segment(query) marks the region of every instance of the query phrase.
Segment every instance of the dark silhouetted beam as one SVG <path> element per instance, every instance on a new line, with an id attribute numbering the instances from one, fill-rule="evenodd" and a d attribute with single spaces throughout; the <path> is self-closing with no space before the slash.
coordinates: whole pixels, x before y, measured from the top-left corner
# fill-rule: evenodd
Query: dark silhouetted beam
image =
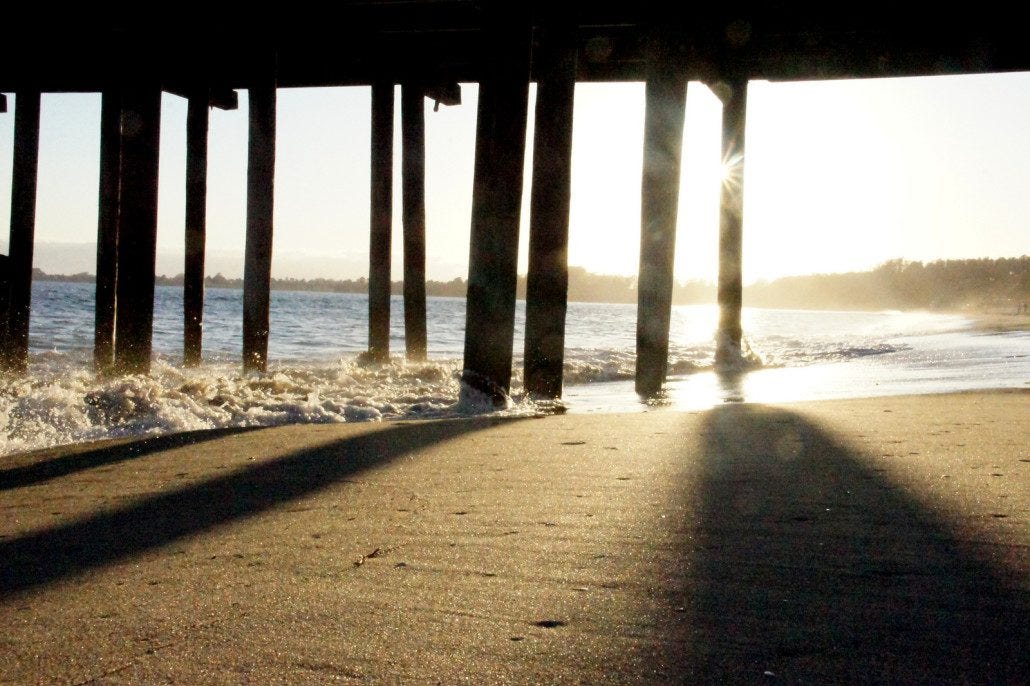
<path id="1" fill-rule="evenodd" d="M 9 307 L 10 288 L 9 277 L 9 257 L 0 253 L 0 349 L 7 349 L 6 343 Z"/>
<path id="2" fill-rule="evenodd" d="M 403 149 L 402 153 L 404 260 L 404 311 L 406 355 L 409 360 L 425 360 L 427 351 L 425 264 L 426 241 L 425 236 L 425 122 L 423 90 L 417 86 L 405 85 L 402 89 L 402 121 Z"/>
<path id="3" fill-rule="evenodd" d="M 376 83 L 372 88 L 371 134 L 370 244 L 369 261 L 369 358 L 376 362 L 384 362 L 389 360 L 392 235 L 393 134 L 394 106 L 394 86 L 392 82 Z"/>
<path id="4" fill-rule="evenodd" d="M 119 373 L 149 373 L 152 347 L 158 196 L 158 175 L 161 99 L 161 91 L 156 86 L 127 88 L 122 95 L 121 128 L 121 178 L 119 206 L 115 341 L 114 366 Z"/>
<path id="5" fill-rule="evenodd" d="M 723 102 L 722 127 L 722 152 L 724 165 L 728 166 L 721 188 L 720 209 L 719 262 L 717 298 L 720 310 L 716 362 L 729 362 L 739 360 L 742 334 L 741 320 L 742 298 L 742 237 L 745 134 L 747 79 L 739 79 L 728 83 L 723 82 L 712 88 Z"/>
<path id="6" fill-rule="evenodd" d="M 266 371 L 269 331 L 270 285 L 272 252 L 276 119 L 276 89 L 274 71 L 270 70 L 265 79 L 249 89 L 249 130 L 247 184 L 247 207 L 243 305 L 243 365 L 245 371 Z"/>
<path id="7" fill-rule="evenodd" d="M 5 94 L 0 93 L 0 113 L 6 113 L 8 110 L 7 98 Z"/>
<path id="8" fill-rule="evenodd" d="M 187 132 L 185 234 L 185 256 L 183 292 L 184 316 L 184 364 L 189 367 L 201 364 L 202 349 L 206 223 L 207 171 L 209 110 L 207 89 L 203 89 L 188 99 Z"/>
<path id="9" fill-rule="evenodd" d="M 238 94 L 234 89 L 213 87 L 208 89 L 208 103 L 210 107 L 222 110 L 235 110 L 239 108 L 238 98 Z M 181 97 L 188 100 L 193 97 L 196 97 L 196 92 L 194 87 L 184 87 L 166 86 L 164 90 L 169 93 Z"/>
<path id="10" fill-rule="evenodd" d="M 510 388 L 514 323 L 518 237 L 522 190 L 529 80 L 530 29 L 525 9 L 515 5 L 492 6 L 489 64 L 480 83 L 477 122 L 463 379 L 467 385 L 489 395 L 496 404 L 503 403 Z"/>
<path id="11" fill-rule="evenodd" d="M 19 374 L 27 371 L 31 298 L 33 249 L 34 238 L 38 163 L 40 107 L 40 92 L 23 90 L 15 93 L 15 111 L 8 268 L 9 290 L 7 336 L 1 358 L 7 370 Z"/>
<path id="12" fill-rule="evenodd" d="M 102 94 L 100 133 L 100 160 L 98 206 L 98 226 L 95 301 L 94 362 L 97 373 L 103 373 L 109 370 L 114 360 L 118 250 L 120 178 L 121 160 L 121 96 L 119 90 L 109 89 Z"/>
<path id="13" fill-rule="evenodd" d="M 239 108 L 238 95 L 237 90 L 226 88 L 211 88 L 209 91 L 209 106 L 221 110 L 235 110 Z"/>
<path id="14" fill-rule="evenodd" d="M 641 395 L 652 396 L 661 390 L 666 375 L 672 297 L 675 239 L 680 181 L 680 166 L 687 80 L 659 63 L 653 67 L 646 83 L 645 130 L 642 188 L 640 257 L 638 283 L 636 390 Z"/>
<path id="15" fill-rule="evenodd" d="M 567 258 L 571 180 L 572 129 L 576 59 L 576 35 L 574 25 L 568 24 L 548 27 L 541 38 L 539 53 L 534 59 L 539 75 L 536 101 L 528 274 L 527 278 L 524 370 L 525 388 L 530 394 L 545 398 L 559 398 L 562 392 L 565 330 L 568 282 Z"/>
<path id="16" fill-rule="evenodd" d="M 427 97 L 435 101 L 437 105 L 442 104 L 448 106 L 455 106 L 461 104 L 461 91 L 460 84 L 456 82 L 444 82 L 442 83 L 432 84 L 424 88 L 424 92 Z"/>

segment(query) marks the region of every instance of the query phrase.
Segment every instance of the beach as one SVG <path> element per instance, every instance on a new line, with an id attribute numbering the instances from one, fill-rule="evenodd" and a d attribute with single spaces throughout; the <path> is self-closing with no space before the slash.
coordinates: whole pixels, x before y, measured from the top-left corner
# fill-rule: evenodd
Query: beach
<path id="1" fill-rule="evenodd" d="M 1025 389 L 762 405 L 731 402 L 708 410 L 316 425 L 206 431 L 67 446 L 5 457 L 0 474 L 4 515 L 0 531 L 1 683 L 666 683 L 706 681 L 1016 683 L 1026 676 L 1030 624 L 1030 396 Z"/>

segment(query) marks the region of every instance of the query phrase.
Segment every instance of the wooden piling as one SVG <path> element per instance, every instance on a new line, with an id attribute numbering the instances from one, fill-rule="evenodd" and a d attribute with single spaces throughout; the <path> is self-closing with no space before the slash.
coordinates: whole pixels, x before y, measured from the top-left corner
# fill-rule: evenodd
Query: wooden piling
<path id="1" fill-rule="evenodd" d="M 123 90 L 121 117 L 121 185 L 119 205 L 116 307 L 114 368 L 120 373 L 149 373 L 151 360 L 155 279 L 161 91 L 157 86 L 137 87 Z"/>
<path id="2" fill-rule="evenodd" d="M 0 345 L 2 349 L 6 349 L 6 341 L 8 320 L 10 288 L 9 277 L 9 256 L 0 253 Z"/>
<path id="3" fill-rule="evenodd" d="M 385 362 L 389 360 L 392 237 L 393 132 L 394 118 L 394 84 L 390 82 L 379 82 L 372 86 L 371 138 L 370 240 L 369 253 L 369 360 L 376 362 Z"/>
<path id="4" fill-rule="evenodd" d="M 571 23 L 554 24 L 544 29 L 538 56 L 534 58 L 538 72 L 532 180 L 529 256 L 527 281 L 524 380 L 526 392 L 542 398 L 560 398 L 562 391 L 565 331 L 568 283 L 567 259 L 571 181 L 572 131 L 576 60 L 576 31 Z"/>
<path id="5" fill-rule="evenodd" d="M 118 247 L 119 203 L 121 168 L 121 94 L 116 88 L 103 91 L 101 108 L 97 251 L 95 295 L 94 366 L 98 374 L 109 370 L 114 360 Z"/>
<path id="6" fill-rule="evenodd" d="M 742 333 L 741 320 L 742 298 L 742 240 L 743 196 L 747 79 L 738 79 L 715 89 L 723 102 L 722 129 L 722 149 L 724 165 L 728 166 L 721 188 L 720 207 L 719 262 L 717 298 L 720 310 L 719 329 L 716 353 L 716 363 L 739 361 Z"/>
<path id="7" fill-rule="evenodd" d="M 415 84 L 404 84 L 402 88 L 402 143 L 404 270 L 404 310 L 406 357 L 410 360 L 418 361 L 426 359 L 427 347 L 425 260 L 426 243 L 425 234 L 425 129 L 424 98 L 422 86 Z"/>
<path id="8" fill-rule="evenodd" d="M 497 404 L 503 404 L 510 387 L 517 275 L 516 271 L 529 84 L 530 26 L 524 7 L 504 4 L 492 8 L 490 48 L 492 61 L 485 67 L 479 88 L 466 318 L 463 382 L 468 386 L 486 394 Z"/>
<path id="9" fill-rule="evenodd" d="M 273 222 L 276 119 L 276 86 L 273 70 L 267 78 L 249 89 L 249 130 L 247 184 L 247 207 L 243 307 L 243 366 L 245 371 L 265 371 L 267 367 Z"/>
<path id="10" fill-rule="evenodd" d="M 198 366 L 202 361 L 202 348 L 206 222 L 207 173 L 209 110 L 209 90 L 205 88 L 191 95 L 188 100 L 187 122 L 186 195 L 185 222 L 185 256 L 183 294 L 184 318 L 184 366 Z"/>
<path id="11" fill-rule="evenodd" d="M 671 309 L 676 229 L 680 180 L 680 163 L 685 109 L 686 79 L 657 63 L 651 70 L 645 89 L 645 134 L 642 185 L 641 234 L 638 288 L 636 392 L 645 396 L 653 396 L 661 390 L 666 375 Z"/>
<path id="12" fill-rule="evenodd" d="M 2 357 L 4 369 L 15 374 L 23 374 L 27 371 L 31 301 L 33 252 L 38 166 L 40 104 L 40 91 L 21 90 L 15 93 L 15 111 L 8 268 L 9 288 L 7 331 Z"/>

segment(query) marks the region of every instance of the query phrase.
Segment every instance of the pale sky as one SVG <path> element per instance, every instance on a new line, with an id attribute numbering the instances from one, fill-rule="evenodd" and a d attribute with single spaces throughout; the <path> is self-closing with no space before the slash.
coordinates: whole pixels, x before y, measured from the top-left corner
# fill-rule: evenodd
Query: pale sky
<path id="1" fill-rule="evenodd" d="M 862 270 L 888 260 L 1016 256 L 1030 252 L 1030 109 L 1030 74 L 795 83 L 750 83 L 745 180 L 744 282 L 792 274 Z M 349 278 L 367 275 L 369 194 L 369 88 L 279 90 L 273 273 L 278 276 Z M 578 84 L 574 122 L 573 178 L 569 262 L 599 273 L 633 274 L 637 271 L 643 118 L 643 84 Z M 100 99 L 97 94 L 48 94 L 43 96 L 37 227 L 37 265 L 49 271 L 94 271 Z M 429 277 L 446 280 L 467 275 L 476 103 L 476 85 L 464 84 L 462 106 L 427 110 L 427 262 Z M 700 83 L 689 84 L 676 264 L 677 280 L 715 277 L 720 169 L 720 102 Z M 245 216 L 246 91 L 240 91 L 240 110 L 211 112 L 208 213 L 209 273 L 241 274 Z M 159 273 L 182 272 L 186 101 L 166 94 L 163 99 L 159 212 Z M 10 112 L 0 115 L 0 222 L 4 238 L 9 220 L 13 100 L 9 94 Z M 394 279 L 401 279 L 399 129 L 395 135 Z M 45 262 L 43 243 L 83 244 L 64 251 L 66 270 Z M 529 186 L 526 178 L 520 272 L 525 273 Z"/>

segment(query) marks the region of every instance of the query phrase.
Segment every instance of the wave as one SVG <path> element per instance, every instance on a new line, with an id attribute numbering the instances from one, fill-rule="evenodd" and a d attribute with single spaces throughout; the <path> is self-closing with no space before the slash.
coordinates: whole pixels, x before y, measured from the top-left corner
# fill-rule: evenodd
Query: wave
<path id="1" fill-rule="evenodd" d="M 313 362 L 286 361 L 272 365 L 267 373 L 242 373 L 237 361 L 224 356 L 193 369 L 182 368 L 173 360 L 158 356 L 150 374 L 103 379 L 92 372 L 88 351 L 51 351 L 32 353 L 29 377 L 0 381 L 0 455 L 104 438 L 144 436 L 193 430 L 269 426 L 297 423 L 329 423 L 438 418 L 497 412 L 496 404 L 460 385 L 462 359 L 453 357 L 412 364 L 396 357 L 386 365 L 362 365 L 355 354 Z M 744 341 L 744 368 L 791 366 L 888 354 L 900 347 L 884 343 L 848 347 L 835 344 L 811 347 L 778 343 L 759 355 Z M 635 355 L 633 349 L 591 349 L 567 350 L 563 382 L 568 386 L 631 380 L 635 374 Z M 668 374 L 671 379 L 714 369 L 715 343 L 670 347 Z M 522 397 L 521 359 L 513 364 L 512 393 L 500 411 L 514 415 L 553 410 Z"/>

